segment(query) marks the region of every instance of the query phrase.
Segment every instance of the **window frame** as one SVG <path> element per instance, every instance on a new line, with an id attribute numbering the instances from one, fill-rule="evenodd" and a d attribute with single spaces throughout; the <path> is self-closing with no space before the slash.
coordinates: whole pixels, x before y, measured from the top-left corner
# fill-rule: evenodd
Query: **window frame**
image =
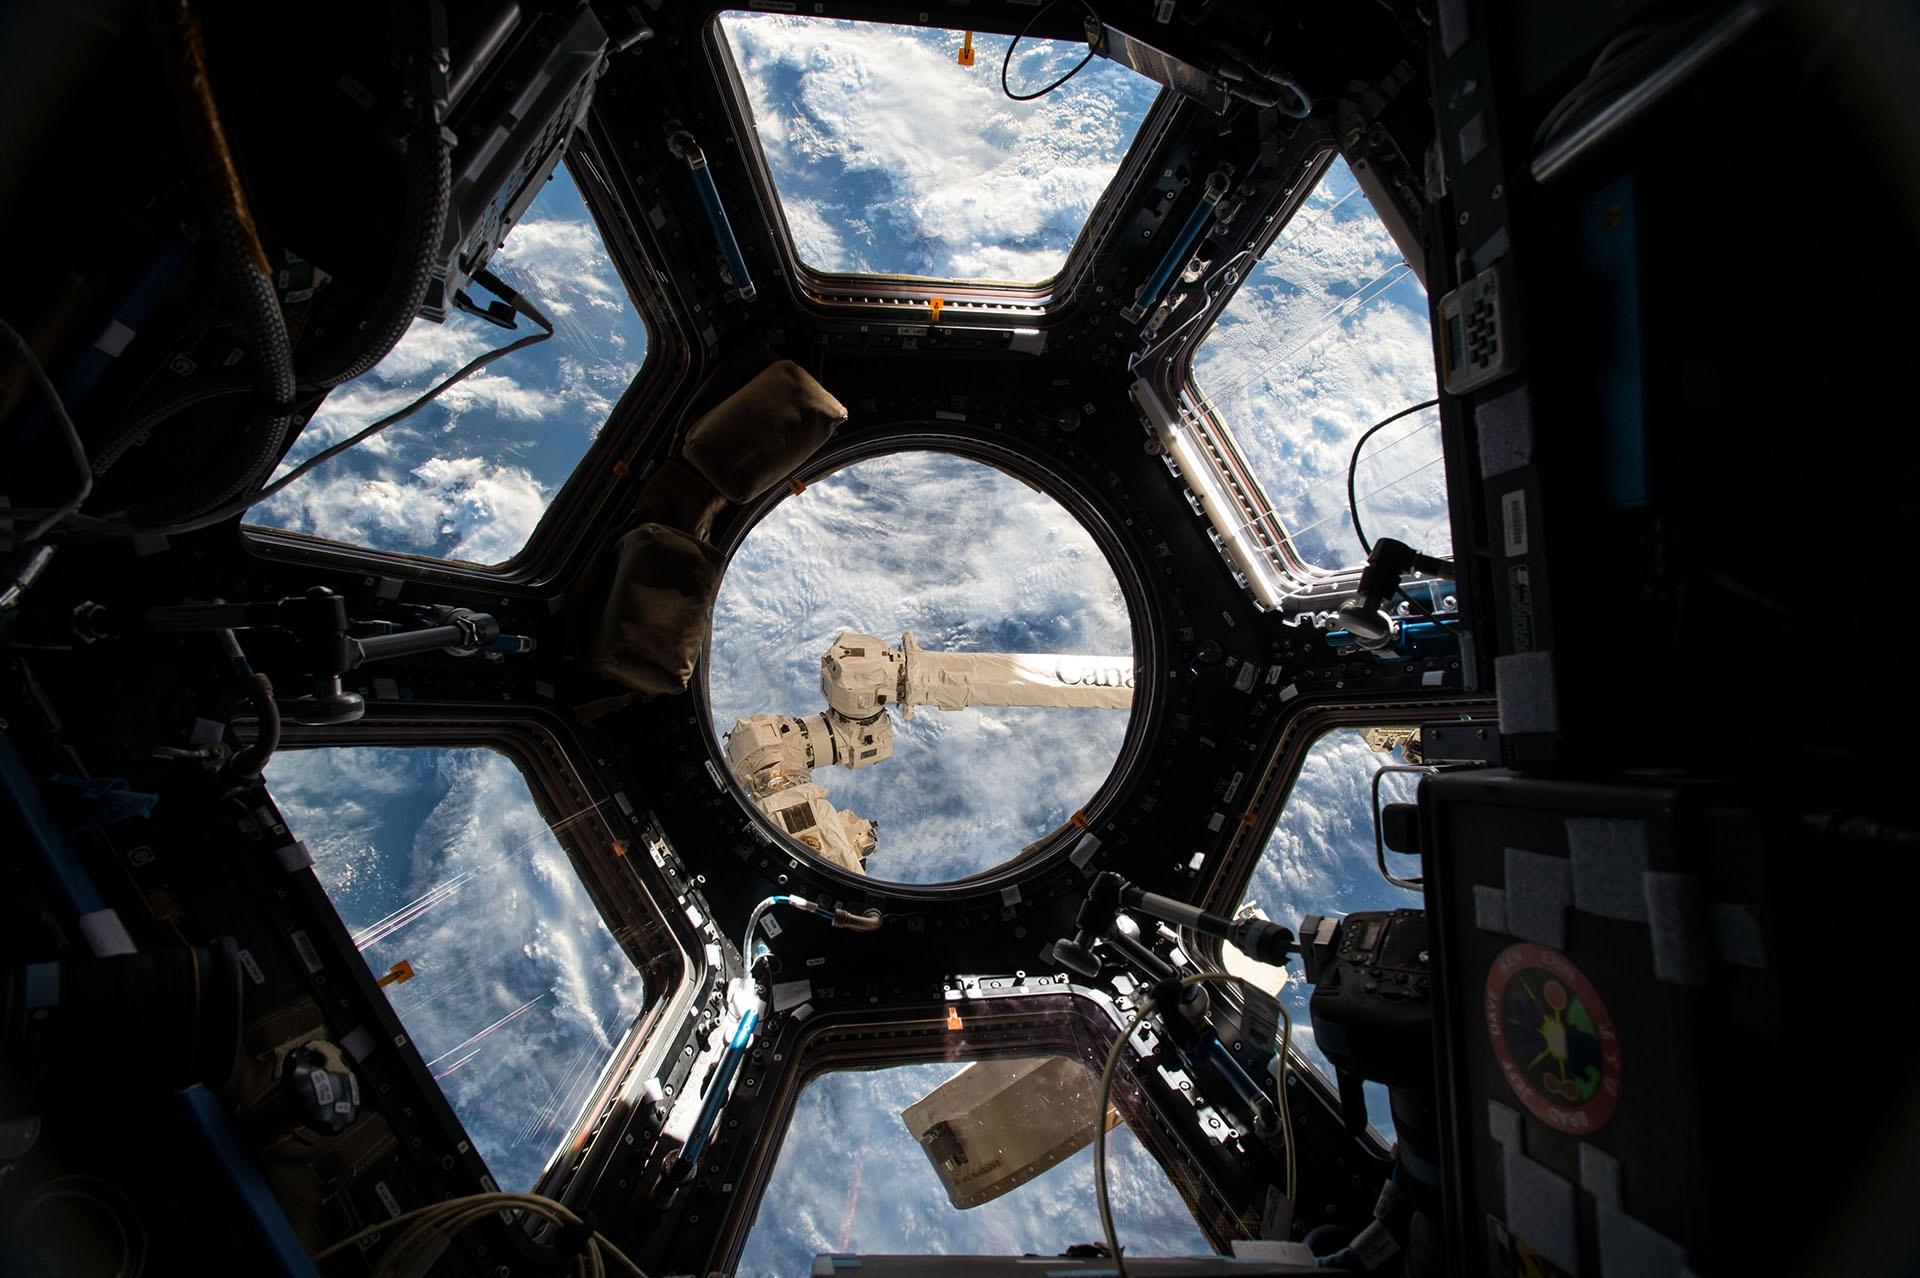
<path id="1" fill-rule="evenodd" d="M 549 1154 L 531 1191 L 571 1204 L 584 1198 L 640 1104 L 633 1087 L 661 1073 L 695 1002 L 714 978 L 705 949 L 708 941 L 675 898 L 681 893 L 665 864 L 639 852 L 643 844 L 665 845 L 665 835 L 618 824 L 620 808 L 609 810 L 618 793 L 592 769 L 581 765 L 588 756 L 566 722 L 546 710 L 503 705 L 495 718 L 483 720 L 425 717 L 405 706 L 370 702 L 363 720 L 322 728 L 287 724 L 280 749 L 357 748 L 490 749 L 506 757 L 515 768 L 613 938 L 647 982 L 646 1000 Z M 463 1139 L 470 1139 L 457 1112 L 446 1102 Z M 591 811 L 600 819 L 565 823 L 567 818 Z M 332 908 L 333 898 L 321 882 L 320 893 Z"/>
<path id="2" fill-rule="evenodd" d="M 1132 791 L 1158 726 L 1162 693 L 1158 680 L 1138 678 L 1121 749 L 1099 788 L 1082 802 L 1074 815 L 1085 819 L 1084 827 L 1072 818 L 986 868 L 960 878 L 929 883 L 912 883 L 845 871 L 789 837 L 767 817 L 730 770 L 721 736 L 729 727 L 714 720 L 710 694 L 710 660 L 713 638 L 710 619 L 692 681 L 700 733 L 707 744 L 716 785 L 733 796 L 745 821 L 796 870 L 802 866 L 841 893 L 883 892 L 897 900 L 949 899 L 1023 880 L 1059 858 Z M 1088 533 L 1118 582 L 1132 628 L 1132 648 L 1136 670 L 1159 669 L 1167 646 L 1154 591 L 1140 563 L 1127 552 L 1127 539 L 1086 495 L 1043 454 L 957 431 L 934 422 L 917 431 L 887 431 L 863 438 L 830 441 L 793 477 L 804 489 L 863 461 L 902 452 L 932 451 L 987 465 L 1053 499 Z M 723 554 L 722 579 L 747 538 L 790 493 L 779 486 L 740 509 L 731 525 L 715 534 Z"/>
<path id="3" fill-rule="evenodd" d="M 949 990 L 947 1001 L 935 1007 L 899 1009 L 880 1013 L 817 1013 L 806 1020 L 786 1050 L 790 1064 L 781 1074 L 763 1129 L 771 1135 L 759 1141 L 733 1187 L 722 1223 L 716 1231 L 708 1270 L 731 1273 L 736 1270 L 790 1131 L 800 1095 L 815 1078 L 834 1072 L 955 1060 L 955 1035 L 944 1018 L 948 1008 L 958 1008 L 965 1019 L 964 1042 L 982 1050 L 966 1052 L 966 1061 L 1015 1058 L 1056 1053 L 1082 1058 L 1090 1046 L 1103 1056 L 1128 1019 L 1102 991 L 1069 983 L 1063 975 L 1050 989 L 1022 988 L 1019 978 L 998 978 L 1006 992 L 997 996 L 971 996 L 971 989 Z M 1182 1132 L 1139 1094 L 1149 1080 L 1135 1070 L 1135 1058 L 1124 1052 L 1118 1076 L 1133 1082 L 1136 1095 L 1117 1085 L 1110 1102 L 1165 1173 L 1210 1244 L 1223 1253 L 1234 1236 L 1230 1226 L 1240 1218 L 1225 1207 L 1229 1197 L 1208 1182 L 1204 1159 L 1196 1158 Z"/>
<path id="4" fill-rule="evenodd" d="M 748 156 L 747 177 L 780 257 L 780 272 L 798 304 L 817 311 L 911 311 L 921 321 L 932 297 L 943 299 L 942 323 L 1043 323 L 1078 300 L 1106 241 L 1117 228 L 1117 214 L 1151 174 L 1151 161 L 1170 132 L 1183 101 L 1163 86 L 1129 145 L 1114 176 L 1092 208 L 1058 272 L 1046 280 L 1031 283 L 946 279 L 906 275 L 820 271 L 801 260 L 762 144 L 744 81 L 720 22 L 727 13 L 753 10 L 718 8 L 705 23 L 706 52 L 742 154 Z M 814 12 L 795 16 L 899 26 L 907 24 L 821 11 L 817 5 Z M 918 24 L 920 30 L 959 31 L 931 19 Z"/>
<path id="5" fill-rule="evenodd" d="M 1298 552 L 1244 456 L 1231 428 L 1194 377 L 1194 357 L 1252 271 L 1235 267 L 1228 286 L 1195 317 L 1181 340 L 1168 346 L 1134 384 L 1133 394 L 1165 450 L 1164 457 L 1177 480 L 1190 485 L 1238 579 L 1263 609 L 1293 613 L 1328 609 L 1352 590 L 1364 565 L 1330 569 L 1308 563 Z M 1364 158 L 1346 154 L 1329 135 L 1312 140 L 1299 159 L 1300 175 L 1266 214 L 1259 230 L 1234 253 L 1258 263 L 1282 235 L 1322 183 L 1337 157 L 1364 164 Z M 1420 235 L 1396 201 L 1375 201 L 1371 182 L 1360 182 L 1361 193 L 1398 246 L 1421 243 Z M 1424 289 L 1427 264 L 1407 259 Z M 1427 311 L 1432 331 L 1440 331 L 1431 294 Z"/>
<path id="6" fill-rule="evenodd" d="M 615 402 L 599 432 L 556 491 L 522 548 L 501 564 L 483 565 L 414 552 L 378 549 L 243 521 L 238 525 L 243 553 L 277 563 L 321 565 L 432 581 L 522 585 L 538 588 L 563 576 L 581 548 L 568 542 L 567 531 L 606 510 L 623 463 L 636 462 L 659 423 L 662 406 L 684 379 L 691 365 L 691 350 L 674 307 L 669 304 L 641 247 L 619 230 L 625 224 L 618 198 L 610 189 L 591 131 L 591 116 L 560 161 L 577 190 L 647 336 L 647 354 L 640 368 Z"/>
<path id="7" fill-rule="evenodd" d="M 1370 704 L 1354 702 L 1303 705 L 1279 726 L 1262 772 L 1248 793 L 1255 820 L 1242 828 L 1224 854 L 1216 859 L 1212 876 L 1198 885 L 1194 903 L 1200 908 L 1230 919 L 1243 901 L 1314 745 L 1331 731 L 1382 726 L 1416 726 L 1494 712 L 1497 704 L 1489 698 L 1459 694 L 1422 700 L 1404 699 Z M 1225 972 L 1221 940 L 1184 928 L 1179 931 L 1182 946 L 1197 963 L 1208 970 Z M 1339 1113 L 1338 1095 L 1316 1067 L 1290 1046 L 1289 1070 L 1306 1082 L 1329 1108 Z M 1392 1151 L 1369 1129 L 1368 1137 L 1376 1157 L 1389 1157 Z M 1245 1002 L 1237 987 L 1218 992 L 1238 1009 Z M 1294 920 L 1271 920 L 1292 929 Z"/>

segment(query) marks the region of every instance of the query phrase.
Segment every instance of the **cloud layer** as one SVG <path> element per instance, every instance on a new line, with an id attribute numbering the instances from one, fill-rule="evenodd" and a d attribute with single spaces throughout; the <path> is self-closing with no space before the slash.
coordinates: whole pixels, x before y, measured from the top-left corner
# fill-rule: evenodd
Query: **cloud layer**
<path id="1" fill-rule="evenodd" d="M 643 978 L 614 941 L 511 760 L 485 750 L 353 748 L 282 751 L 271 761 L 266 778 L 291 829 L 309 845 L 318 875 L 373 971 L 383 975 L 398 960 L 412 964 L 415 977 L 386 992 L 490 1170 L 504 1189 L 530 1189 L 644 1000 Z"/>
<path id="2" fill-rule="evenodd" d="M 1347 512 L 1345 477 L 1354 442 L 1372 424 L 1437 394 L 1426 295 L 1342 159 L 1336 161 L 1318 188 L 1251 271 L 1194 355 L 1193 381 L 1215 407 L 1304 560 L 1322 568 L 1341 568 L 1365 561 Z M 1436 555 L 1450 552 L 1448 511 L 1436 411 L 1429 410 L 1388 426 L 1366 446 L 1355 484 L 1369 540 L 1391 535 Z"/>
<path id="3" fill-rule="evenodd" d="M 1032 103 L 1017 103 L 1003 95 L 998 77 L 1008 38 L 976 34 L 976 66 L 958 66 L 961 33 L 877 24 L 760 14 L 729 14 L 721 23 L 744 79 L 762 146 L 802 261 L 821 270 L 1038 281 L 1057 273 L 1092 208 L 1111 181 L 1159 88 L 1122 65 L 1097 58 L 1064 87 Z M 1081 59 L 1084 45 L 1024 40 L 1008 75 L 1015 92 L 1047 84 Z"/>
<path id="4" fill-rule="evenodd" d="M 752 713 L 811 714 L 824 708 L 818 684 L 820 655 L 843 629 L 874 634 L 896 645 L 907 629 L 924 648 L 960 651 L 1055 652 L 1131 656 L 1131 627 L 1112 571 L 1086 531 L 1058 504 L 995 469 L 948 455 L 914 452 L 858 463 L 782 503 L 752 531 L 728 567 L 715 609 L 708 690 L 718 730 Z M 1118 755 L 1127 720 L 1125 711 L 1027 708 L 971 708 L 960 712 L 920 711 L 910 722 L 895 715 L 895 757 L 861 772 L 833 766 L 815 771 L 837 805 L 879 822 L 879 849 L 867 867 L 873 876 L 905 882 L 943 881 L 994 866 L 1061 824 L 1096 792 Z"/>
<path id="5" fill-rule="evenodd" d="M 1090 1146 L 1004 1196 L 963 1211 L 952 1208 L 936 1172 L 901 1118 L 902 1111 L 964 1068 L 956 1062 L 828 1073 L 809 1083 L 799 1098 L 739 1265 L 741 1278 L 779 1278 L 808 1272 L 814 1255 L 826 1252 L 1057 1255 L 1073 1244 L 1102 1241 L 1095 1199 Z M 1120 1242 L 1129 1255 L 1207 1255 L 1212 1251 L 1165 1172 L 1124 1125 L 1109 1133 L 1110 1194 Z"/>
<path id="6" fill-rule="evenodd" d="M 556 325 L 556 337 L 502 360 L 451 388 L 416 415 L 341 455 L 250 512 L 250 522 L 309 533 L 359 546 L 490 564 L 507 560 L 521 549 L 646 357 L 647 334 L 568 175 L 560 168 L 494 258 L 490 268 L 541 306 Z M 404 406 L 467 361 L 513 338 L 502 330 L 463 313 L 438 324 L 418 319 L 379 366 L 329 395 L 290 452 L 283 470 Z"/>

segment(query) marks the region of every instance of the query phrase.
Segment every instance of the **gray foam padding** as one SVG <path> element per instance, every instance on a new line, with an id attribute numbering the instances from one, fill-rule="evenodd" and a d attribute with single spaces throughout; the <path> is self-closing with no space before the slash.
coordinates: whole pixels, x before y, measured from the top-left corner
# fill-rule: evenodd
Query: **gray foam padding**
<path id="1" fill-rule="evenodd" d="M 1726 963 L 1764 970 L 1768 965 L 1764 931 L 1758 913 L 1752 906 L 1743 903 L 1720 902 L 1711 907 L 1719 957 Z"/>
<path id="2" fill-rule="evenodd" d="M 1616 1207 L 1602 1203 L 1596 1207 L 1596 1222 L 1602 1273 L 1610 1278 L 1682 1278 L 1690 1273 L 1684 1247 Z"/>
<path id="3" fill-rule="evenodd" d="M 1705 985 L 1710 977 L 1709 955 L 1698 881 L 1693 875 L 1650 871 L 1643 876 L 1655 976 L 1662 981 L 1687 985 Z"/>
<path id="4" fill-rule="evenodd" d="M 1639 922 L 1648 921 L 1642 877 L 1650 866 L 1647 828 L 1643 821 L 1601 817 L 1570 817 L 1565 821 L 1572 871 L 1574 908 L 1609 918 Z"/>
<path id="5" fill-rule="evenodd" d="M 1516 388 L 1491 398 L 1476 409 L 1481 474 L 1490 478 L 1516 470 L 1531 463 L 1534 438 L 1530 407 L 1525 388 Z"/>
<path id="6" fill-rule="evenodd" d="M 1521 1139 L 1522 1123 L 1519 1111 L 1499 1101 L 1488 1099 L 1488 1114 L 1489 1128 L 1492 1139 L 1502 1146 L 1517 1149 Z"/>
<path id="7" fill-rule="evenodd" d="M 1580 1144 L 1580 1178 L 1582 1188 L 1599 1203 L 1618 1208 L 1621 1202 L 1622 1184 L 1622 1169 L 1617 1159 L 1588 1141 Z"/>
<path id="8" fill-rule="evenodd" d="M 1571 878 L 1568 860 L 1563 858 L 1509 847 L 1505 850 L 1507 930 L 1513 935 L 1558 949 L 1565 946 L 1565 915 L 1571 900 Z"/>
<path id="9" fill-rule="evenodd" d="M 1509 654 L 1495 658 L 1495 678 L 1501 732 L 1508 734 L 1557 732 L 1559 727 L 1553 656 L 1551 650 Z"/>
<path id="10" fill-rule="evenodd" d="M 1505 1189 L 1508 1227 L 1512 1233 L 1534 1247 L 1552 1263 L 1571 1275 L 1578 1270 L 1578 1215 L 1575 1185 L 1525 1156 L 1514 1144 L 1505 1149 Z"/>
<path id="11" fill-rule="evenodd" d="M 1505 934 L 1509 933 L 1507 913 L 1506 894 L 1502 888 L 1476 884 L 1473 889 L 1476 926 L 1482 930 Z"/>

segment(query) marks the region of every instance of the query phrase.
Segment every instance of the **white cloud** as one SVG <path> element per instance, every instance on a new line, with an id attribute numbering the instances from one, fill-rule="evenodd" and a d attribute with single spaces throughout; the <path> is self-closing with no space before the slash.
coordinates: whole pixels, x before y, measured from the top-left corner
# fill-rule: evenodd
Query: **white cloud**
<path id="1" fill-rule="evenodd" d="M 1115 63 L 1098 59 L 1060 90 L 1029 104 L 1008 100 L 998 82 L 1005 37 L 976 36 L 977 63 L 972 69 L 957 66 L 958 34 L 876 24 L 764 15 L 729 15 L 723 22 L 747 86 L 760 137 L 803 259 L 821 269 L 1035 280 L 1057 272 L 1093 205 L 1109 184 L 1158 87 Z M 1024 41 L 1010 78 L 1016 87 L 1046 83 L 1080 58 L 1080 45 Z"/>
<path id="2" fill-rule="evenodd" d="M 1321 567 L 1344 567 L 1364 560 L 1347 515 L 1345 475 L 1353 444 L 1374 422 L 1435 395 L 1436 383 L 1424 292 L 1342 161 L 1338 163 L 1231 300 L 1194 357 L 1194 379 L 1234 437 L 1302 556 Z M 1430 410 L 1389 426 L 1367 446 L 1355 479 L 1368 538 L 1393 536 L 1440 555 L 1451 547 L 1437 414 Z"/>
<path id="3" fill-rule="evenodd" d="M 405 958 L 417 975 L 387 993 L 477 1146 L 503 1188 L 529 1188 L 615 1043 L 640 1009 L 644 981 L 613 940 L 511 761 L 488 750 L 348 749 L 281 752 L 269 765 L 268 782 L 291 827 L 315 852 L 315 868 L 350 929 L 360 933 L 407 903 L 427 899 L 430 906 L 366 949 L 365 958 L 377 973 Z M 513 1018 L 477 1040 L 473 1037 L 506 1016 Z"/>
<path id="4" fill-rule="evenodd" d="M 255 510 L 274 526 L 356 544 L 369 544 L 485 564 L 502 562 L 519 551 L 544 512 L 551 494 L 522 467 L 498 464 L 477 457 L 429 458 L 403 476 L 326 475 L 324 471 L 293 485 Z"/>
<path id="5" fill-rule="evenodd" d="M 520 350 L 451 387 L 413 416 L 364 441 L 250 513 L 249 520 L 383 549 L 498 562 L 519 551 L 552 493 L 565 481 L 638 371 L 646 351 L 646 332 L 576 191 L 562 169 L 495 256 L 492 269 L 547 311 L 557 327 L 552 340 Z M 445 376 L 515 336 L 458 311 L 441 324 L 418 319 L 374 370 L 330 393 L 286 457 L 280 473 L 406 406 Z"/>
<path id="6" fill-rule="evenodd" d="M 873 633 L 895 644 L 907 629 L 923 647 L 963 651 L 1069 652 L 1126 656 L 1132 652 L 1129 620 L 1112 571 L 1086 531 L 1058 504 L 997 470 L 946 454 L 898 454 L 857 464 L 781 504 L 752 531 L 728 567 L 714 615 L 709 696 L 720 731 L 748 713 L 817 713 L 819 657 L 842 629 Z M 895 755 L 884 764 L 858 771 L 828 767 L 815 773 L 837 804 L 880 822 L 879 849 L 868 868 L 877 877 L 916 882 L 950 879 L 998 864 L 1062 823 L 1092 798 L 1111 770 L 1127 726 L 1125 711 L 976 707 L 960 712 L 920 711 L 911 721 L 895 718 Z"/>
<path id="7" fill-rule="evenodd" d="M 1073 1244 L 1101 1241 L 1102 1233 L 1095 1202 L 1090 1145 L 1002 1197 L 963 1211 L 952 1207 L 930 1162 L 900 1117 L 903 1110 L 962 1069 L 958 1062 L 827 1073 L 810 1082 L 801 1094 L 739 1263 L 741 1278 L 768 1278 L 805 1272 L 814 1255 L 826 1252 L 944 1254 L 1057 1255 Z M 1120 1240 L 1130 1255 L 1207 1255 L 1212 1250 L 1169 1178 L 1127 1126 L 1108 1133 L 1110 1195 Z"/>
<path id="8" fill-rule="evenodd" d="M 540 299 L 543 309 L 558 307 L 571 311 L 577 302 L 603 310 L 621 311 L 628 303 L 606 249 L 595 228 L 588 221 L 543 219 L 521 222 L 509 236 L 495 261 L 508 267 L 516 278 L 515 286 Z"/>

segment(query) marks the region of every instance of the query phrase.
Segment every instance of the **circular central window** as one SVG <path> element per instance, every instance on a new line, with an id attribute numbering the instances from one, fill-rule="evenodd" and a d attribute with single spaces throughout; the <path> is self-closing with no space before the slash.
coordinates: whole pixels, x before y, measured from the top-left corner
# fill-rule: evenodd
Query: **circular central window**
<path id="1" fill-rule="evenodd" d="M 735 774 L 782 835 L 804 853 L 878 879 L 919 884 L 951 881 L 997 867 L 1064 823 L 1093 796 L 1115 765 L 1126 731 L 1134 685 L 1130 618 L 1114 572 L 1086 529 L 1058 502 L 992 466 L 945 453 L 911 451 L 855 463 L 784 501 L 752 529 L 729 563 L 714 611 L 708 687 L 713 725 Z"/>

